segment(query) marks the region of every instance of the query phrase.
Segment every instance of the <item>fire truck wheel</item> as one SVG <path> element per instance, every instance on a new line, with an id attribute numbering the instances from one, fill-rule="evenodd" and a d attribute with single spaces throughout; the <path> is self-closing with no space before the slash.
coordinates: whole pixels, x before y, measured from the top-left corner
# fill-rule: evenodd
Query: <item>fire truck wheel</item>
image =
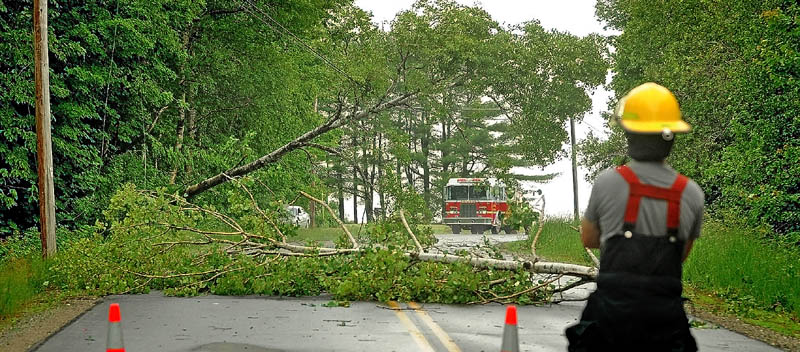
<path id="1" fill-rule="evenodd" d="M 492 226 L 491 229 L 491 233 L 494 234 L 498 234 L 500 231 L 499 227 L 495 226 Z"/>
<path id="2" fill-rule="evenodd" d="M 485 230 L 483 226 L 478 225 L 475 225 L 471 226 L 471 233 L 474 234 L 482 234 Z"/>
<path id="3" fill-rule="evenodd" d="M 455 234 L 460 234 L 461 230 L 461 227 L 459 226 L 451 226 L 452 233 Z"/>

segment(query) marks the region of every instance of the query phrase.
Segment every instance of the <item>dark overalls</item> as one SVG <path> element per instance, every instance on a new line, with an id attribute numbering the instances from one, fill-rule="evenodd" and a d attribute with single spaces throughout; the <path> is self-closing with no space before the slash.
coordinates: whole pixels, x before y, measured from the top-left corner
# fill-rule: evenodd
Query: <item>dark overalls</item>
<path id="1" fill-rule="evenodd" d="M 688 181 L 687 177 L 679 174 L 670 189 L 641 183 L 633 171 L 625 165 L 616 169 L 629 185 L 630 192 L 626 208 L 622 232 L 612 236 L 603 244 L 600 269 L 597 279 L 597 290 L 591 294 L 578 324 L 567 328 L 566 333 L 569 343 L 568 351 L 696 351 L 697 347 L 689 330 L 689 326 L 683 306 L 681 277 L 684 242 L 678 238 L 681 195 Z M 641 197 L 667 200 L 667 236 L 648 236 L 634 232 Z"/>

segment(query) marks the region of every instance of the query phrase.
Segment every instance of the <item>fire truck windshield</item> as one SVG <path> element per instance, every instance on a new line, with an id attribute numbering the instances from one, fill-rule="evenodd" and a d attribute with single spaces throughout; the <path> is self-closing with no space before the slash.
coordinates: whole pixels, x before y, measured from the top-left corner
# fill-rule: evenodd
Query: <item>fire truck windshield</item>
<path id="1" fill-rule="evenodd" d="M 472 200 L 488 200 L 489 198 L 488 187 L 486 186 L 470 186 L 469 189 L 469 199 Z"/>
<path id="2" fill-rule="evenodd" d="M 447 200 L 490 200 L 489 186 L 447 186 Z"/>
<path id="3" fill-rule="evenodd" d="M 468 200 L 468 190 L 469 186 L 448 186 L 447 189 L 447 200 Z"/>

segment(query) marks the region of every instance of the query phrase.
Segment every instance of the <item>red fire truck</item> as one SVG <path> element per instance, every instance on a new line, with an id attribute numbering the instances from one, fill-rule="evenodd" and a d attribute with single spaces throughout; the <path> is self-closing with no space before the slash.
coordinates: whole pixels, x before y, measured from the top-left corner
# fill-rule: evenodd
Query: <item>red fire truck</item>
<path id="1" fill-rule="evenodd" d="M 487 230 L 496 235 L 501 229 L 507 233 L 516 233 L 516 230 L 504 224 L 503 219 L 510 215 L 509 207 L 504 184 L 494 179 L 486 178 L 450 178 L 444 190 L 445 207 L 443 220 L 444 224 L 450 226 L 454 234 L 459 234 L 462 229 L 470 229 L 472 234 L 481 234 Z"/>

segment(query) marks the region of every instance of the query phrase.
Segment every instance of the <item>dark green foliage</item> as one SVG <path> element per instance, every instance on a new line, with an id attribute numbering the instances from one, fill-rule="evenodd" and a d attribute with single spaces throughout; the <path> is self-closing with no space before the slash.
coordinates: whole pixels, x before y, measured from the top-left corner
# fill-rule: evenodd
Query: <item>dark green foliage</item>
<path id="1" fill-rule="evenodd" d="M 322 81 L 309 78 L 325 73 L 311 54 L 275 33 L 263 31 L 264 24 L 230 2 L 198 1 L 139 0 L 100 2 L 52 2 L 49 7 L 49 49 L 54 170 L 59 225 L 71 228 L 92 223 L 118 187 L 128 181 L 147 187 L 170 185 L 175 174 L 175 187 L 255 158 L 305 131 L 322 118 L 312 114 L 313 97 Z M 31 38 L 32 5 L 30 1 L 0 2 L 0 237 L 21 233 L 38 222 L 35 153 L 33 63 Z M 342 1 L 319 0 L 295 2 L 253 1 L 298 35 L 320 36 L 319 29 Z M 300 155 L 282 165 L 289 172 L 276 171 L 264 178 L 278 191 L 308 181 L 303 175 L 308 161 Z"/>
<path id="2" fill-rule="evenodd" d="M 163 2 L 135 1 L 113 6 L 109 4 L 68 2 L 51 4 L 49 14 L 51 107 L 53 120 L 54 175 L 60 220 L 65 225 L 91 218 L 99 209 L 92 196 L 108 179 L 101 169 L 114 153 L 127 148 L 149 118 L 148 109 L 171 100 L 171 94 L 164 85 L 176 75 L 170 68 L 180 57 L 177 33 L 180 27 L 164 27 L 166 23 L 183 23 L 194 11 L 185 4 L 169 2 L 173 6 L 162 6 Z M 37 196 L 35 158 L 33 63 L 31 39 L 32 2 L 16 1 L 0 6 L 0 95 L 0 126 L 3 141 L 0 145 L 0 187 L 0 233 L 18 232 L 36 223 Z"/>
<path id="3" fill-rule="evenodd" d="M 745 217 L 750 225 L 768 224 L 788 242 L 797 242 L 800 230 L 800 122 L 800 83 L 797 79 L 800 68 L 800 6 L 794 1 L 731 1 L 727 2 L 687 1 L 662 4 L 636 0 L 608 0 L 597 3 L 598 15 L 613 28 L 624 32 L 612 38 L 615 75 L 611 85 L 618 97 L 640 83 L 654 81 L 671 89 L 677 95 L 685 119 L 695 127 L 691 133 L 677 138 L 676 147 L 669 161 L 677 169 L 698 181 L 706 193 L 706 200 L 712 211 L 737 213 Z M 616 128 L 610 143 L 601 144 L 594 140 L 585 146 L 586 162 L 597 169 L 622 161 L 624 145 Z"/>

